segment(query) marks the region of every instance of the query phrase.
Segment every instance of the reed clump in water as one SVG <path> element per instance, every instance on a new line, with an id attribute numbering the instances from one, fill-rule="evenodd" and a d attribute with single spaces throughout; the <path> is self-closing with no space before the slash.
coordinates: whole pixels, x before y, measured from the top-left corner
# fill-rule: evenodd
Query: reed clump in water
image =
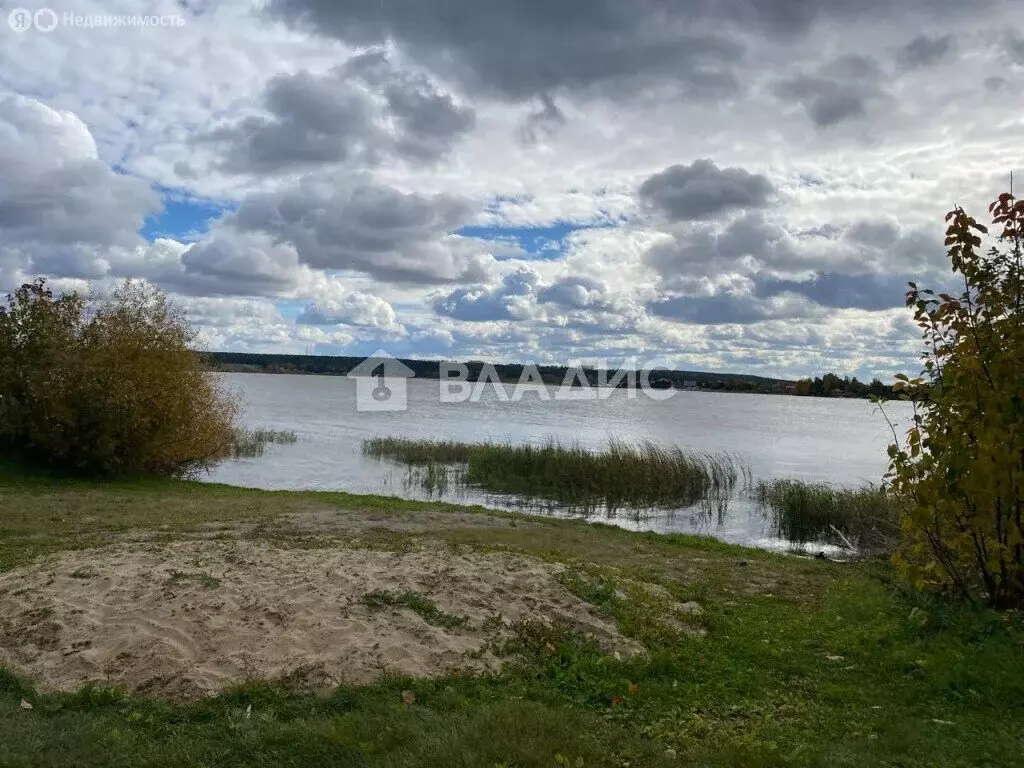
<path id="1" fill-rule="evenodd" d="M 297 434 L 292 430 L 247 429 L 243 428 L 236 430 L 231 448 L 233 458 L 256 458 L 264 455 L 267 445 L 272 444 L 279 444 L 284 445 L 295 444 L 298 440 Z"/>
<path id="2" fill-rule="evenodd" d="M 461 475 L 461 468 L 434 462 L 429 463 L 409 465 L 407 474 L 403 481 L 406 489 L 419 488 L 426 492 L 431 496 L 441 496 L 445 494 L 453 477 L 458 480 Z"/>
<path id="3" fill-rule="evenodd" d="M 448 464 L 460 464 L 468 462 L 471 451 L 477 446 L 473 444 L 450 441 L 418 440 L 393 437 L 382 437 L 363 440 L 362 445 L 363 454 L 377 458 L 385 458 L 411 465 Z"/>
<path id="4" fill-rule="evenodd" d="M 702 500 L 731 493 L 739 478 L 736 462 L 729 456 L 698 453 L 690 454 L 676 447 L 666 448 L 647 442 L 635 445 L 613 440 L 606 451 L 592 452 L 578 446 L 567 447 L 554 443 L 538 446 L 484 445 L 472 453 L 468 466 L 467 481 L 495 491 L 550 499 L 569 504 L 586 504 L 601 501 L 609 508 L 690 506 Z"/>
<path id="5" fill-rule="evenodd" d="M 753 488 L 752 495 L 776 537 L 799 543 L 818 541 L 861 550 L 866 553 L 890 551 L 899 535 L 898 502 L 882 488 L 843 489 L 822 483 L 810 483 L 788 480 L 759 481 Z"/>
<path id="6" fill-rule="evenodd" d="M 542 446 L 419 440 L 388 437 L 363 442 L 363 453 L 422 467 L 438 464 L 461 465 L 460 481 L 467 485 L 495 492 L 549 500 L 577 508 L 592 509 L 602 506 L 610 510 L 628 507 L 638 509 L 683 507 L 709 501 L 725 503 L 741 479 L 748 479 L 749 475 L 742 462 L 727 454 L 691 453 L 676 447 L 663 447 L 650 442 L 634 444 L 613 440 L 605 451 L 594 452 L 577 445 L 567 446 L 552 441 Z"/>

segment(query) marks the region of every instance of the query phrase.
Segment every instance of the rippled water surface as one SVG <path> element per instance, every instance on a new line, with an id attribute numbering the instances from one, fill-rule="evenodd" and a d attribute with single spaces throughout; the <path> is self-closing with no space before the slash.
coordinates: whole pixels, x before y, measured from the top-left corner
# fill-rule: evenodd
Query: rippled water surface
<path id="1" fill-rule="evenodd" d="M 223 374 L 226 383 L 243 396 L 245 426 L 295 430 L 300 440 L 293 446 L 270 446 L 262 458 L 227 461 L 207 476 L 210 481 L 258 488 L 335 490 L 426 498 L 426 492 L 409 482 L 406 467 L 362 456 L 361 443 L 367 437 L 394 435 L 413 438 L 544 443 L 551 439 L 601 450 L 612 439 L 643 440 L 695 450 L 736 454 L 746 461 L 755 479 L 783 477 L 853 486 L 879 482 L 887 464 L 886 447 L 893 436 L 878 407 L 864 400 L 832 399 L 686 391 L 659 402 L 640 395 L 631 399 L 626 390 L 603 391 L 604 400 L 542 400 L 530 393 L 518 402 L 501 402 L 490 388 L 478 402 L 440 403 L 438 381 L 409 380 L 406 412 L 360 412 L 356 410 L 355 381 L 342 377 L 252 374 Z M 634 529 L 707 533 L 731 542 L 773 547 L 786 546 L 766 536 L 761 518 L 740 492 L 721 519 L 692 510 L 668 510 L 640 515 L 620 512 L 608 521 Z M 442 500 L 538 512 L 567 513 L 556 508 L 542 508 L 518 499 L 451 487 Z M 901 422 L 910 416 L 903 402 L 886 405 L 889 417 Z"/>

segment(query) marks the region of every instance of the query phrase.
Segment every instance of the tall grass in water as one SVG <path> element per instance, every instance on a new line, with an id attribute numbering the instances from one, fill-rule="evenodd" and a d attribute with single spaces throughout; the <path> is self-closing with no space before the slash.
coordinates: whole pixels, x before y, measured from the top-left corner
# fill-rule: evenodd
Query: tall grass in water
<path id="1" fill-rule="evenodd" d="M 294 431 L 286 430 L 254 429 L 243 429 L 236 430 L 231 447 L 232 457 L 237 458 L 254 458 L 264 456 L 267 444 L 294 444 L 299 439 Z"/>
<path id="2" fill-rule="evenodd" d="M 448 491 L 449 483 L 453 476 L 457 479 L 460 477 L 460 468 L 434 462 L 422 464 L 413 464 L 409 465 L 407 474 L 403 482 L 405 489 L 416 488 L 424 490 L 431 496 L 437 495 L 439 497 Z"/>
<path id="3" fill-rule="evenodd" d="M 685 507 L 701 503 L 722 508 L 741 479 L 748 480 L 750 475 L 740 461 L 727 454 L 688 453 L 677 447 L 666 448 L 647 441 L 636 445 L 613 440 L 606 451 L 593 452 L 578 446 L 566 446 L 553 442 L 541 446 L 488 443 L 478 444 L 394 438 L 369 439 L 363 443 L 364 454 L 428 468 L 435 464 L 462 465 L 460 479 L 464 484 L 494 492 L 548 500 L 584 510 L 633 508 L 638 509 Z"/>
<path id="4" fill-rule="evenodd" d="M 818 541 L 858 549 L 864 552 L 881 552 L 891 549 L 899 533 L 897 500 L 880 488 L 843 489 L 820 483 L 814 484 L 793 480 L 758 481 L 751 494 L 777 537 L 799 543 Z"/>
<path id="5" fill-rule="evenodd" d="M 471 451 L 477 447 L 473 444 L 450 441 L 417 440 L 394 437 L 382 437 L 363 440 L 362 445 L 363 454 L 377 458 L 385 458 L 411 465 L 448 464 L 462 464 L 468 461 Z"/>
<path id="6" fill-rule="evenodd" d="M 468 482 L 496 491 L 550 499 L 569 504 L 592 505 L 602 503 L 610 509 L 625 507 L 643 508 L 692 505 L 706 499 L 719 498 L 731 492 L 739 477 L 736 464 L 730 456 L 703 454 L 689 454 L 678 448 L 663 448 L 647 441 L 637 446 L 614 440 L 606 451 L 591 452 L 579 446 L 567 447 L 552 443 L 542 446 L 483 445 L 471 453 L 466 478 Z"/>

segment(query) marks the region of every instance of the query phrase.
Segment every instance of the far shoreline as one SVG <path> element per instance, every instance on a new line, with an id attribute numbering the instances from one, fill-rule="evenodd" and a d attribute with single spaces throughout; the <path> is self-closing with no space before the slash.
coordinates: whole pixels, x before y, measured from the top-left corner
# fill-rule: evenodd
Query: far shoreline
<path id="1" fill-rule="evenodd" d="M 343 356 L 296 355 L 255 353 L 203 352 L 208 370 L 220 373 L 252 373 L 287 375 L 356 376 L 364 375 L 359 368 L 367 358 Z M 650 384 L 652 389 L 819 397 L 843 399 L 869 399 L 872 393 L 856 394 L 839 389 L 827 394 L 800 393 L 796 381 L 740 374 L 658 369 L 650 373 Z M 525 366 L 519 363 L 488 363 L 474 360 L 466 361 L 394 359 L 411 370 L 414 379 L 441 380 L 440 365 L 457 364 L 467 366 L 469 373 L 467 382 L 476 383 L 484 366 L 492 366 L 497 373 L 497 380 L 504 384 L 515 384 L 521 380 Z M 582 371 L 590 386 L 604 388 L 596 368 L 586 367 L 576 369 L 568 366 L 542 365 L 538 368 L 544 384 L 557 386 L 569 381 L 569 386 L 579 389 L 580 383 L 569 375 L 569 371 Z M 624 381 L 614 388 L 629 389 L 628 383 Z M 607 369 L 618 374 L 618 369 Z"/>

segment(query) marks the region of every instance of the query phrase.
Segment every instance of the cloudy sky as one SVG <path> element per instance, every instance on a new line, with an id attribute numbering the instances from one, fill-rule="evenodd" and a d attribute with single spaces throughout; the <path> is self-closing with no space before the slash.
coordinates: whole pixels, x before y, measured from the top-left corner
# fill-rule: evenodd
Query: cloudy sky
<path id="1" fill-rule="evenodd" d="M 1006 186 L 1010 170 L 1024 167 L 1024 3 L 1014 0 L 267 0 L 49 1 L 59 23 L 49 32 L 4 24 L 16 7 L 35 12 L 41 3 L 3 2 L 0 32 L 0 290 L 44 274 L 60 288 L 102 288 L 126 277 L 146 278 L 175 295 L 214 350 L 363 354 L 381 348 L 400 356 L 551 362 L 636 356 L 670 358 L 683 368 L 794 376 L 831 370 L 868 377 L 916 366 L 918 335 L 901 300 L 908 279 L 939 285 L 947 280 L 941 215 L 957 203 L 978 212 Z M 142 13 L 176 19 L 158 26 L 74 26 L 69 18 Z"/>

